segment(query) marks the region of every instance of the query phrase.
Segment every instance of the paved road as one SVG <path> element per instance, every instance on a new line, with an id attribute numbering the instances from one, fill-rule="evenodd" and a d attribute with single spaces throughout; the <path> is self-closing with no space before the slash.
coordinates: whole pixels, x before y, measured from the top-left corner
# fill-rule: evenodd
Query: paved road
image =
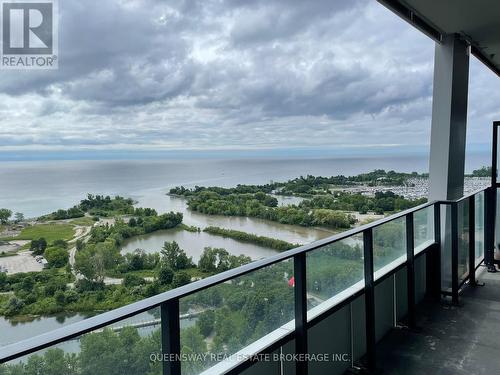
<path id="1" fill-rule="evenodd" d="M 76 241 L 83 238 L 86 243 L 89 240 L 86 236 L 90 233 L 91 227 L 83 226 L 78 226 L 76 227 L 75 228 L 75 236 L 70 242 L 69 240 L 69 244 L 74 245 L 70 248 L 69 253 L 69 262 L 73 273 L 77 279 L 83 278 L 82 277 L 79 273 L 78 275 L 74 269 L 74 268 L 76 249 Z"/>

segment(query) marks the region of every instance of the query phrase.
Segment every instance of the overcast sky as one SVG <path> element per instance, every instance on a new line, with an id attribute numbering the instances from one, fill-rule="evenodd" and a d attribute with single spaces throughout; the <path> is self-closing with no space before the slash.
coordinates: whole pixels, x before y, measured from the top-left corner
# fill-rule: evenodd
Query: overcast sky
<path id="1" fill-rule="evenodd" d="M 61 0 L 60 5 L 60 58 L 58 71 L 0 71 L 0 151 L 44 150 L 113 149 L 169 150 L 174 149 L 244 149 L 297 147 L 340 148 L 396 145 L 423 146 L 429 143 L 434 43 L 373 0 L 305 1 L 301 0 L 221 1 L 195 1 Z M 468 143 L 490 143 L 491 120 L 500 118 L 500 81 L 494 74 L 471 59 Z"/>

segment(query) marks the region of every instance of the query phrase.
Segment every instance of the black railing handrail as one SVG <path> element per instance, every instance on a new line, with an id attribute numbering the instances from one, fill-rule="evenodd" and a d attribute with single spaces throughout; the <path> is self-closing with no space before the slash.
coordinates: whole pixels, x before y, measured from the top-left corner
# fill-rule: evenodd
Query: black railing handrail
<path id="1" fill-rule="evenodd" d="M 491 188 L 487 187 L 478 190 L 456 201 L 440 200 L 429 202 L 380 219 L 375 221 L 296 248 L 214 275 L 133 303 L 63 327 L 0 348 L 0 364 L 35 352 L 85 334 L 160 306 L 167 302 L 179 299 L 230 280 L 295 257 L 365 232 L 413 213 L 435 205 L 456 203 Z"/>
<path id="2" fill-rule="evenodd" d="M 455 201 L 447 201 L 447 203 L 458 203 L 466 200 L 484 191 L 489 188 L 489 186 L 485 188 L 481 188 L 471 192 L 458 199 Z"/>

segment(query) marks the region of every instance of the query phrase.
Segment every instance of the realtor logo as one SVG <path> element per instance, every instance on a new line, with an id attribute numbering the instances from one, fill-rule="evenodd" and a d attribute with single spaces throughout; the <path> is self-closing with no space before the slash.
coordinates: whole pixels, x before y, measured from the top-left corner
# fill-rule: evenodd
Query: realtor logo
<path id="1" fill-rule="evenodd" d="M 33 1 L 29 0 L 15 1 L 0 0 L 1 8 L 2 34 L 1 67 L 5 69 L 56 69 L 58 65 L 58 44 L 57 5 L 56 0 L 41 0 Z"/>

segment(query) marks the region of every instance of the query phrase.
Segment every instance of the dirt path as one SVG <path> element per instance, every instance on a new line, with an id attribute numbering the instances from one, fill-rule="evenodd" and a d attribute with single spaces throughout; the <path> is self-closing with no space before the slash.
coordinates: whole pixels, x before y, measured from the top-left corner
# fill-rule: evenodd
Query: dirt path
<path id="1" fill-rule="evenodd" d="M 92 227 L 86 226 L 76 226 L 75 229 L 75 236 L 69 243 L 75 245 L 70 248 L 69 253 L 69 261 L 73 275 L 78 279 L 82 278 L 83 277 L 74 270 L 74 269 L 76 249 L 76 241 L 80 239 L 83 239 L 84 243 L 88 241 L 88 237 L 87 237 L 90 232 Z"/>

